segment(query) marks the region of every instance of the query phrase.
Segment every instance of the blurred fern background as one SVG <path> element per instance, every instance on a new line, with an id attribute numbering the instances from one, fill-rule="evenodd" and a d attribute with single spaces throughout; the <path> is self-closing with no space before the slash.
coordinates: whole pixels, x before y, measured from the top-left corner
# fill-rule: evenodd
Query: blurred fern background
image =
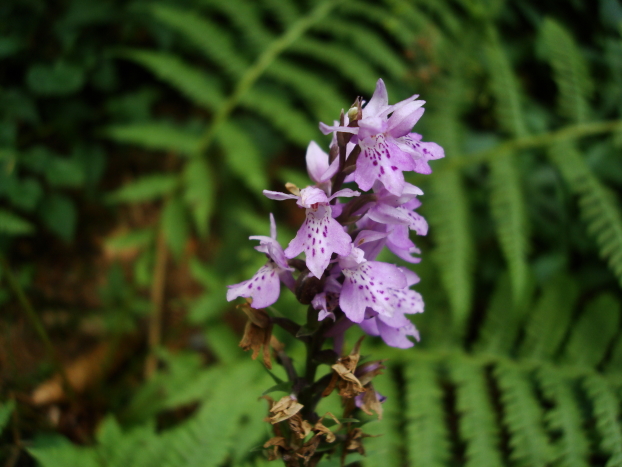
<path id="1" fill-rule="evenodd" d="M 287 180 L 305 187 L 304 150 L 311 139 L 326 148 L 329 140 L 318 131 L 318 121 L 330 122 L 359 95 L 369 99 L 379 76 L 387 83 L 392 103 L 419 92 L 428 109 L 414 130 L 445 147 L 446 159 L 433 163 L 433 175 L 409 179 L 424 190 L 422 211 L 431 224 L 429 236 L 416 239 L 424 260 L 415 266 L 427 310 L 413 319 L 423 338 L 414 349 L 396 351 L 367 338 L 363 353 L 388 360 L 386 373 L 374 382 L 387 399 L 383 421 L 365 420 L 364 431 L 384 436 L 366 439 L 367 456 L 350 456 L 347 461 L 362 466 L 569 466 L 622 466 L 622 3 L 618 0 L 573 1 L 483 0 L 55 0 L 4 0 L 0 6 L 0 458 L 6 466 L 81 467 L 102 466 L 268 466 L 259 446 L 270 436 L 263 403 L 256 400 L 273 383 L 269 374 L 237 347 L 244 323 L 243 315 L 225 300 L 226 286 L 250 277 L 263 262 L 246 237 L 269 233 L 268 212 L 276 213 L 281 244 L 292 238 L 302 217 L 295 207 L 262 199 L 261 189 L 280 189 Z M 305 313 L 296 301 L 284 295 L 274 308 L 296 321 Z M 277 334 L 296 361 L 304 352 L 289 336 Z M 74 390 L 68 392 L 60 379 L 60 367 Z M 326 409 L 338 413 L 338 402 L 326 400 Z M 338 457 L 322 465 L 339 466 Z"/>

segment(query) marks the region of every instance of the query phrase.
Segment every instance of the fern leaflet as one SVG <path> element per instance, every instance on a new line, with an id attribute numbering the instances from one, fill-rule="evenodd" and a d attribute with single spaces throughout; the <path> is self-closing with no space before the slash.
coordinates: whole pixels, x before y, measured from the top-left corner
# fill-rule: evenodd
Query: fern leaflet
<path id="1" fill-rule="evenodd" d="M 547 435 L 542 425 L 542 410 L 536 399 L 530 382 L 525 373 L 517 366 L 511 363 L 500 363 L 495 368 L 495 374 L 499 387 L 502 392 L 501 397 L 504 413 L 504 421 L 511 435 L 509 442 L 512 450 L 511 457 L 519 467 L 543 467 L 549 464 L 553 459 L 553 452 Z"/>
<path id="2" fill-rule="evenodd" d="M 466 454 L 467 460 L 464 467 L 499 467 L 503 465 L 499 443 L 498 429 L 483 369 L 477 364 L 466 359 L 457 358 L 450 361 L 450 367 L 452 379 L 457 386 L 456 390 L 457 408 L 460 414 L 459 427 L 462 439 L 466 441 Z"/>
<path id="3" fill-rule="evenodd" d="M 516 165 L 515 157 L 513 153 L 500 154 L 490 162 L 491 171 L 490 176 L 491 189 L 490 202 L 502 251 L 509 266 L 513 295 L 516 305 L 525 295 L 528 272 L 527 254 L 528 242 L 527 216 L 525 210 L 526 204 L 520 184 L 520 173 Z"/>
<path id="4" fill-rule="evenodd" d="M 549 155 L 560 170 L 563 177 L 572 191 L 579 196 L 579 206 L 582 216 L 587 224 L 588 232 L 594 236 L 602 257 L 606 260 L 622 286 L 622 216 L 613 194 L 595 177 L 585 161 L 570 142 L 560 142 L 551 148 Z"/>
<path id="5" fill-rule="evenodd" d="M 436 370 L 433 364 L 423 361 L 418 361 L 407 364 L 404 369 L 406 382 L 406 426 L 407 456 L 410 467 L 439 467 L 445 465 L 449 457 L 449 449 L 448 432 L 444 419 L 445 415 L 443 407 L 443 392 L 437 380 Z"/>
<path id="6" fill-rule="evenodd" d="M 590 445 L 586 434 L 583 429 L 583 419 L 579 405 L 573 393 L 572 386 L 569 381 L 562 376 L 559 371 L 552 367 L 544 366 L 537 371 L 537 377 L 546 398 L 553 403 L 553 408 L 548 411 L 546 415 L 547 425 L 551 431 L 561 433 L 554 445 L 559 459 L 559 465 L 565 467 L 588 467 L 588 459 L 590 452 Z"/>
<path id="7" fill-rule="evenodd" d="M 588 100 L 592 95 L 593 87 L 586 62 L 572 37 L 560 24 L 550 18 L 545 20 L 540 30 L 540 45 L 548 61 L 553 69 L 555 81 L 558 87 L 559 93 L 558 97 L 560 113 L 574 122 L 578 123 L 586 121 L 589 115 L 589 107 Z"/>

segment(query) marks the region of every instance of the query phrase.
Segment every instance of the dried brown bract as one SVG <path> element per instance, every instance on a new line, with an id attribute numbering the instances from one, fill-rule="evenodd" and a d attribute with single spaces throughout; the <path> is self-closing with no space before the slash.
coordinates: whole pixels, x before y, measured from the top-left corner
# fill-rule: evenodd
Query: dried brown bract
<path id="1" fill-rule="evenodd" d="M 272 367 L 270 356 L 270 346 L 272 331 L 272 323 L 268 315 L 264 310 L 251 308 L 248 304 L 242 304 L 237 307 L 243 310 L 249 319 L 246 325 L 243 337 L 239 345 L 244 351 L 253 350 L 252 358 L 256 359 L 262 349 L 263 362 L 267 368 L 271 369 Z"/>
<path id="2" fill-rule="evenodd" d="M 360 407 L 366 414 L 371 415 L 374 411 L 378 416 L 378 420 L 382 419 L 383 410 L 382 405 L 378 398 L 378 394 L 370 382 L 365 388 L 365 392 L 362 396 L 362 403 Z"/>
<path id="3" fill-rule="evenodd" d="M 269 412 L 273 414 L 265 419 L 272 424 L 275 424 L 288 419 L 292 417 L 300 411 L 304 407 L 293 396 L 285 396 L 275 403 L 273 399 L 268 396 L 261 396 L 270 403 L 270 407 Z"/>
<path id="4" fill-rule="evenodd" d="M 327 396 L 332 392 L 335 387 L 338 387 L 339 393 L 342 397 L 352 398 L 365 390 L 359 379 L 354 375 L 360 356 L 359 352 L 361 343 L 364 337 L 363 335 L 357 342 L 349 355 L 341 358 L 331 367 L 334 371 L 332 378 L 329 384 L 322 394 L 323 398 Z"/>

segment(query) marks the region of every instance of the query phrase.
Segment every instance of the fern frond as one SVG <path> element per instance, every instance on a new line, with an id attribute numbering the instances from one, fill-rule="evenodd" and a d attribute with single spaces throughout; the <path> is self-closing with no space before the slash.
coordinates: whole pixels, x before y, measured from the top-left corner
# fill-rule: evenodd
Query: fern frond
<path id="1" fill-rule="evenodd" d="M 448 295 L 456 328 L 459 334 L 463 332 L 471 305 L 473 256 L 474 250 L 471 237 L 467 198 L 459 171 L 438 171 L 432 181 L 428 217 L 433 231 L 437 246 L 433 254 L 440 271 L 442 281 Z"/>
<path id="2" fill-rule="evenodd" d="M 235 449 L 235 435 L 242 415 L 247 414 L 251 416 L 261 418 L 265 408 L 252 394 L 259 394 L 261 385 L 267 386 L 266 378 L 260 376 L 261 367 L 253 362 L 230 366 L 232 370 L 218 381 L 214 381 L 215 388 L 211 396 L 190 421 L 161 435 L 163 442 L 168 444 L 170 450 L 160 464 L 164 467 L 216 467 L 224 461 L 231 449 Z"/>
<path id="3" fill-rule="evenodd" d="M 588 459 L 590 454 L 590 443 L 583 427 L 584 422 L 578 402 L 574 396 L 572 382 L 562 376 L 558 370 L 548 365 L 537 370 L 537 379 L 547 400 L 554 405 L 546 414 L 545 418 L 550 431 L 559 432 L 560 436 L 555 442 L 554 446 L 558 460 L 558 465 L 565 467 L 589 467 Z"/>
<path id="4" fill-rule="evenodd" d="M 528 247 L 528 232 L 526 208 L 526 204 L 521 185 L 521 175 L 516 165 L 514 153 L 502 153 L 490 162 L 490 175 L 491 193 L 490 198 L 491 208 L 502 251 L 509 268 L 514 300 L 516 304 L 524 297 L 528 273 L 527 253 Z"/>
<path id="5" fill-rule="evenodd" d="M 0 234 L 11 235 L 27 235 L 34 232 L 35 228 L 32 224 L 21 217 L 7 210 L 0 208 Z"/>
<path id="6" fill-rule="evenodd" d="M 468 467 L 499 467 L 504 465 L 501 453 L 498 429 L 494 411 L 491 402 L 489 390 L 483 369 L 479 364 L 467 359 L 455 358 L 450 361 L 450 371 L 452 379 L 456 385 L 456 393 L 457 409 L 460 414 L 459 427 L 461 437 L 466 443 L 466 453 L 467 461 L 464 465 Z"/>
<path id="7" fill-rule="evenodd" d="M 572 331 L 563 355 L 562 362 L 569 364 L 593 368 L 597 366 L 604 358 L 614 337 L 619 330 L 621 306 L 619 301 L 612 294 L 606 293 L 598 296 L 587 304 L 582 314 L 572 327 Z"/>
<path id="8" fill-rule="evenodd" d="M 579 207 L 589 233 L 594 236 L 602 258 L 606 259 L 612 271 L 622 286 L 622 215 L 614 196 L 595 176 L 574 146 L 568 142 L 561 142 L 550 148 L 549 154 L 559 169 L 570 190 L 579 196 Z"/>
<path id="9" fill-rule="evenodd" d="M 511 363 L 498 363 L 494 371 L 501 393 L 501 398 L 504 414 L 504 422 L 510 434 L 509 442 L 511 449 L 510 457 L 520 467 L 545 467 L 553 460 L 553 451 L 543 425 L 543 417 L 542 410 L 535 396 L 529 378 L 519 367 Z"/>
<path id="10" fill-rule="evenodd" d="M 601 438 L 600 445 L 602 451 L 610 456 L 610 457 L 605 467 L 618 467 L 622 466 L 622 428 L 619 421 L 620 413 L 620 402 L 606 382 L 601 376 L 594 374 L 585 377 L 583 381 L 583 387 L 591 401 L 593 406 L 593 415 L 595 419 L 597 428 L 600 433 Z"/>
<path id="11" fill-rule="evenodd" d="M 558 98 L 560 113 L 574 122 L 579 123 L 588 120 L 590 106 L 588 102 L 593 92 L 593 84 L 590 77 L 587 63 L 570 33 L 555 20 L 548 18 L 542 23 L 539 40 L 542 50 L 547 60 L 553 69 L 555 81 L 558 87 L 559 94 Z"/>
<path id="12" fill-rule="evenodd" d="M 415 467 L 437 467 L 445 466 L 450 456 L 449 434 L 445 421 L 445 414 L 443 404 L 443 392 L 438 381 L 437 374 L 434 364 L 423 361 L 413 361 L 404 367 L 404 372 L 406 395 L 406 441 L 408 465 Z"/>
<path id="13" fill-rule="evenodd" d="M 208 234 L 209 222 L 215 205 L 216 191 L 216 179 L 210 166 L 204 158 L 195 158 L 186 165 L 183 173 L 185 190 L 183 195 L 193 217 L 196 229 L 200 236 L 204 237 Z"/>
<path id="14" fill-rule="evenodd" d="M 521 102 L 522 98 L 517 78 L 512 69 L 509 61 L 497 38 L 493 42 L 486 47 L 486 53 L 488 70 L 491 82 L 492 93 L 495 99 L 495 108 L 498 120 L 502 129 L 514 137 L 521 137 L 527 134 Z"/>
<path id="15" fill-rule="evenodd" d="M 148 69 L 159 78 L 173 87 L 194 102 L 210 110 L 217 108 L 223 102 L 223 94 L 217 79 L 189 65 L 175 56 L 164 52 L 154 52 L 146 50 L 126 50 L 120 56 L 138 63 Z"/>
<path id="16" fill-rule="evenodd" d="M 117 142 L 136 145 L 147 149 L 178 152 L 193 157 L 199 153 L 200 145 L 200 138 L 193 134 L 168 124 L 160 123 L 145 123 L 143 124 L 123 125 L 108 127 L 103 130 L 103 134 L 107 137 Z"/>
<path id="17" fill-rule="evenodd" d="M 282 95 L 267 89 L 265 91 L 258 86 L 248 91 L 241 99 L 240 105 L 244 108 L 254 111 L 280 131 L 291 141 L 302 147 L 306 147 L 311 140 L 317 138 L 319 132 L 316 125 L 312 124 L 307 116 L 298 110 Z"/>
<path id="18" fill-rule="evenodd" d="M 320 42 L 309 37 L 303 37 L 298 40 L 290 47 L 289 52 L 304 56 L 310 58 L 326 65 L 332 68 L 334 72 L 342 75 L 347 78 L 360 89 L 373 93 L 373 88 L 378 77 L 378 73 L 370 66 L 365 59 L 359 57 L 346 47 L 328 42 Z"/>
<path id="19" fill-rule="evenodd" d="M 615 343 L 613 346 L 610 357 L 606 363 L 605 370 L 612 373 L 614 372 L 619 373 L 622 366 L 622 338 L 619 334 Z"/>
<path id="20" fill-rule="evenodd" d="M 554 357 L 568 330 L 572 319 L 572 312 L 578 293 L 576 284 L 570 277 L 560 276 L 553 279 L 544 285 L 542 293 L 534 307 L 525 328 L 525 335 L 519 350 L 519 355 L 524 358 L 542 360 Z"/>
<path id="21" fill-rule="evenodd" d="M 230 32 L 224 29 L 205 18 L 200 16 L 195 12 L 161 4 L 150 5 L 150 12 L 160 21 L 179 32 L 187 38 L 201 50 L 205 56 L 219 66 L 233 78 L 238 78 L 248 66 L 247 62 L 235 47 Z"/>

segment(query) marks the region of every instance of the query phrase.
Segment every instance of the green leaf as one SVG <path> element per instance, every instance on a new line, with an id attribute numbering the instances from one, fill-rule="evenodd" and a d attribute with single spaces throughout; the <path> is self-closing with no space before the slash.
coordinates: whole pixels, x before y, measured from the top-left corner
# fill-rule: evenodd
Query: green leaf
<path id="1" fill-rule="evenodd" d="M 0 404 L 0 436 L 7 425 L 15 408 L 15 401 L 12 399 L 8 401 Z"/>
<path id="2" fill-rule="evenodd" d="M 201 237 L 206 237 L 209 230 L 209 222 L 215 206 L 216 188 L 216 179 L 207 161 L 202 158 L 197 158 L 187 163 L 183 175 L 184 183 L 185 187 L 183 196 L 190 209 L 197 231 Z"/>
<path id="3" fill-rule="evenodd" d="M 30 455 L 36 459 L 40 467 L 100 467 L 96 453 L 92 449 L 76 446 L 63 437 L 58 435 L 51 436 L 41 436 L 35 439 L 27 450 Z"/>
<path id="4" fill-rule="evenodd" d="M 162 227 L 166 242 L 176 258 L 179 259 L 182 257 L 189 234 L 189 228 L 186 209 L 181 199 L 176 197 L 167 201 L 162 214 Z"/>
<path id="5" fill-rule="evenodd" d="M 121 250 L 147 247 L 153 243 L 155 236 L 154 228 L 145 228 L 147 229 L 133 230 L 129 232 L 106 239 L 105 243 L 106 247 L 116 250 Z"/>
<path id="6" fill-rule="evenodd" d="M 119 126 L 115 126 L 104 129 L 104 134 L 109 138 L 117 142 L 135 145 L 152 150 L 166 151 L 170 151 L 194 157 L 200 152 L 200 138 L 193 134 L 167 124 L 159 123 L 146 123 L 144 124 L 138 124 Z"/>
<path id="7" fill-rule="evenodd" d="M 83 69 L 77 66 L 60 62 L 58 62 L 53 65 L 36 64 L 31 66 L 27 73 L 26 80 L 29 87 L 32 91 L 43 96 L 65 96 L 77 92 L 82 88 L 84 81 L 84 73 Z"/>
<path id="8" fill-rule="evenodd" d="M 66 196 L 58 193 L 54 193 L 44 199 L 40 207 L 40 214 L 43 221 L 50 230 L 69 243 L 73 238 L 77 222 L 77 213 L 74 202 Z"/>
<path id="9" fill-rule="evenodd" d="M 0 208 L 0 234 L 11 235 L 9 236 L 27 235 L 34 232 L 34 226 L 29 222 L 9 211 Z"/>
<path id="10" fill-rule="evenodd" d="M 84 173 L 80 165 L 73 161 L 59 157 L 54 157 L 50 159 L 45 175 L 49 184 L 54 187 L 80 187 L 84 182 Z"/>
<path id="11" fill-rule="evenodd" d="M 160 198 L 170 193 L 175 190 L 179 182 L 175 175 L 167 174 L 150 174 L 137 179 L 127 184 L 113 192 L 107 195 L 107 199 L 111 202 L 137 202 L 152 201 Z"/>
<path id="12" fill-rule="evenodd" d="M 26 177 L 12 184 L 7 184 L 7 194 L 12 204 L 17 207 L 26 211 L 32 211 L 38 204 L 43 194 L 43 190 L 40 183 L 34 178 L 30 177 Z"/>

